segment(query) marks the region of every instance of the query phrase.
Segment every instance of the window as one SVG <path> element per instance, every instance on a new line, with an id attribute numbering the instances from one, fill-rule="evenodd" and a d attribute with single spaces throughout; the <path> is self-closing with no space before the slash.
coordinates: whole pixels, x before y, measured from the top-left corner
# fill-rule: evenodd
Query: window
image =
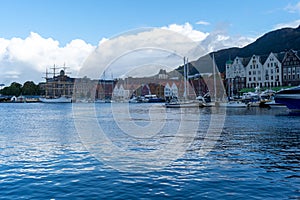
<path id="1" fill-rule="evenodd" d="M 273 80 L 273 76 L 271 76 L 271 80 Z"/>
<path id="2" fill-rule="evenodd" d="M 249 82 L 251 82 L 251 77 L 249 77 Z"/>
<path id="3" fill-rule="evenodd" d="M 271 74 L 273 74 L 273 69 L 271 69 Z"/>
<path id="4" fill-rule="evenodd" d="M 249 75 L 251 75 L 251 71 L 249 71 Z"/>

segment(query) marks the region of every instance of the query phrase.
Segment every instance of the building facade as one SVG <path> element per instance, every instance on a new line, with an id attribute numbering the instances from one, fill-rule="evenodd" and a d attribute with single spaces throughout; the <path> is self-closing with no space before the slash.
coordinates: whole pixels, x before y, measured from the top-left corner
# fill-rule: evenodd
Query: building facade
<path id="1" fill-rule="evenodd" d="M 289 50 L 285 55 L 282 62 L 282 81 L 283 85 L 290 86 L 296 86 L 300 84 L 300 62 L 299 53 L 293 50 Z"/>
<path id="2" fill-rule="evenodd" d="M 246 68 L 244 64 L 245 60 L 244 58 L 237 57 L 232 61 L 230 60 L 226 62 L 226 69 L 227 93 L 231 96 L 236 95 L 241 89 L 246 87 Z"/>
<path id="3" fill-rule="evenodd" d="M 280 54 L 278 54 L 270 53 L 265 62 L 264 61 L 263 69 L 264 69 L 263 73 L 264 81 L 263 86 L 266 87 L 277 87 L 282 86 L 282 65 L 280 61 Z"/>
<path id="4" fill-rule="evenodd" d="M 276 53 L 271 53 L 267 55 L 254 55 L 249 58 L 243 58 L 237 57 L 232 61 L 230 60 L 226 62 L 225 71 L 226 69 L 226 80 L 227 92 L 230 97 L 236 94 L 243 88 L 256 88 L 254 87 L 266 88 L 286 86 L 294 86 L 300 84 L 300 57 L 297 51 L 291 50 L 286 52 Z"/>

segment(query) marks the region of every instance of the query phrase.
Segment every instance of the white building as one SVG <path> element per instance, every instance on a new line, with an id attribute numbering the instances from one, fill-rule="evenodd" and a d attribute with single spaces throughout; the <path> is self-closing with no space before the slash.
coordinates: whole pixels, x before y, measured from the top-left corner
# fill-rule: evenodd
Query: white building
<path id="1" fill-rule="evenodd" d="M 164 88 L 164 96 L 167 97 L 171 97 L 172 95 L 171 91 L 171 87 L 170 87 L 169 83 L 167 83 Z"/>
<path id="2" fill-rule="evenodd" d="M 240 57 L 236 57 L 233 61 L 230 60 L 226 62 L 226 72 L 227 88 L 228 94 L 231 96 L 238 93 L 241 89 L 246 87 L 246 72 L 245 61 L 246 59 Z"/>
<path id="3" fill-rule="evenodd" d="M 253 55 L 250 60 L 246 67 L 246 72 L 247 78 L 246 83 L 248 88 L 254 88 L 258 86 L 261 87 L 263 86 L 265 80 L 264 73 L 264 69 L 263 65 L 261 61 L 261 56 Z"/>
<path id="4" fill-rule="evenodd" d="M 165 85 L 164 90 L 164 96 L 167 97 L 171 97 L 173 96 L 178 97 L 178 88 L 174 82 L 173 82 L 171 87 L 169 83 L 168 83 Z"/>
<path id="5" fill-rule="evenodd" d="M 123 84 L 118 84 L 120 85 L 116 85 L 114 88 L 113 92 L 113 96 L 114 100 L 122 100 L 129 99 L 130 91 L 126 89 L 125 90 Z"/>
<path id="6" fill-rule="evenodd" d="M 171 89 L 172 95 L 178 97 L 178 89 L 177 85 L 173 82 Z"/>
<path id="7" fill-rule="evenodd" d="M 279 54 L 270 53 L 263 66 L 264 70 L 263 74 L 264 80 L 263 86 L 266 87 L 274 87 L 281 86 L 282 84 L 282 65 L 278 57 L 276 56 Z"/>

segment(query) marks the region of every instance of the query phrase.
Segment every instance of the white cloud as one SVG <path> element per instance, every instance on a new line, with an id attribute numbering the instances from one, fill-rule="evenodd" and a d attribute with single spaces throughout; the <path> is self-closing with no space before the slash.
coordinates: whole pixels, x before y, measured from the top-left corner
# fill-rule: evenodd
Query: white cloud
<path id="1" fill-rule="evenodd" d="M 290 4 L 288 4 L 285 8 L 285 10 L 291 13 L 300 13 L 300 2 L 298 2 L 298 3 L 294 5 Z"/>
<path id="2" fill-rule="evenodd" d="M 197 22 L 196 23 L 196 24 L 201 25 L 206 25 L 204 26 L 210 25 L 210 23 L 206 21 L 201 20 Z"/>
<path id="3" fill-rule="evenodd" d="M 100 77 L 104 70 L 111 72 L 117 77 L 131 74 L 141 70 L 136 69 L 143 67 L 144 76 L 159 72 L 157 68 L 148 66 L 154 65 L 159 66 L 164 66 L 170 70 L 170 68 L 174 68 L 182 64 L 182 56 L 187 56 L 191 59 L 196 59 L 206 53 L 204 50 L 198 47 L 198 43 L 192 40 L 185 35 L 191 36 L 192 31 L 189 26 L 171 25 L 169 27 L 133 30 L 114 37 L 101 43 L 95 52 L 90 56 L 81 72 L 80 77 L 85 75 L 92 78 Z M 185 31 L 183 27 L 187 27 L 188 31 Z M 179 34 L 178 32 L 183 33 L 185 34 Z"/>
<path id="4" fill-rule="evenodd" d="M 274 26 L 274 29 L 278 29 L 290 27 L 291 28 L 297 28 L 300 24 L 300 19 L 294 21 L 283 23 L 281 23 Z"/>
<path id="5" fill-rule="evenodd" d="M 212 51 L 235 46 L 241 47 L 253 41 L 253 38 L 232 36 L 228 35 L 225 31 L 204 32 L 194 29 L 191 24 L 187 23 L 182 25 L 174 24 L 159 28 L 145 29 L 130 31 L 110 39 L 104 38 L 100 40 L 97 48 L 80 39 L 74 39 L 64 46 L 61 46 L 57 40 L 50 38 L 44 38 L 37 33 L 31 32 L 29 36 L 25 39 L 17 38 L 5 39 L 0 37 L 0 83 L 10 84 L 13 80 L 22 83 L 28 80 L 32 80 L 36 82 L 43 81 L 42 77 L 46 69 L 51 67 L 55 64 L 62 67 L 65 63 L 68 70 L 72 72 L 72 77 L 77 76 L 77 71 L 79 77 L 86 75 L 92 78 L 99 78 L 102 70 L 108 66 L 113 67 L 114 77 L 126 74 L 143 66 L 146 75 L 152 73 L 148 70 L 153 69 L 158 71 L 156 67 L 150 67 L 153 65 L 161 67 L 164 66 L 168 69 L 175 68 L 182 63 L 182 56 L 188 56 L 190 61 L 195 60 L 204 55 Z M 79 70 L 83 65 L 85 69 Z"/>
<path id="6" fill-rule="evenodd" d="M 197 30 L 193 29 L 192 25 L 189 23 L 185 23 L 184 25 L 172 24 L 166 27 L 161 27 L 164 29 L 173 31 L 181 34 L 188 37 L 193 40 L 196 41 L 201 41 L 205 39 L 209 34 L 209 33 L 202 32 Z"/>
<path id="7" fill-rule="evenodd" d="M 73 40 L 64 47 L 59 47 L 59 42 L 51 38 L 43 38 L 37 33 L 31 32 L 29 36 L 25 39 L 17 38 L 8 39 L 0 38 L 0 83 L 5 82 L 17 81 L 21 83 L 27 80 L 33 80 L 37 82 L 42 81 L 41 77 L 42 77 L 45 70 L 55 64 L 62 67 L 65 63 L 70 70 L 76 74 L 76 72 L 90 53 L 96 48 L 82 40 L 78 39 Z"/>

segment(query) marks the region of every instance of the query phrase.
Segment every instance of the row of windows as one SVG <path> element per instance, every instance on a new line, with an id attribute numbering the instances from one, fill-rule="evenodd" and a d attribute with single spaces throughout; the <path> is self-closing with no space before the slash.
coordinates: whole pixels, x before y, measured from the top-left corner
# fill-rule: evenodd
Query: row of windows
<path id="1" fill-rule="evenodd" d="M 299 61 L 285 61 L 284 64 L 286 66 L 295 65 L 299 65 Z"/>
<path id="2" fill-rule="evenodd" d="M 271 62 L 272 63 L 268 63 L 267 66 L 268 67 L 274 67 L 272 66 L 278 67 L 278 63 L 276 61 L 275 63 Z"/>
<path id="3" fill-rule="evenodd" d="M 289 61 L 295 61 L 299 60 L 295 57 L 291 56 L 292 57 L 288 57 L 284 60 Z"/>
<path id="4" fill-rule="evenodd" d="M 288 74 L 290 75 L 284 75 L 283 78 L 285 80 L 291 80 L 300 79 L 300 74 L 294 75 L 296 74 L 292 75 Z"/>
<path id="5" fill-rule="evenodd" d="M 261 83 L 249 83 L 247 84 L 248 88 L 252 87 L 253 88 L 257 86 L 264 87 L 276 87 L 280 86 L 280 82 L 273 82 L 269 83 L 263 83 L 265 84 Z"/>
<path id="6" fill-rule="evenodd" d="M 293 67 L 291 68 L 283 68 L 283 73 L 286 74 L 286 73 L 293 74 L 297 73 L 298 75 L 300 72 L 300 67 L 295 68 L 297 67 Z"/>
<path id="7" fill-rule="evenodd" d="M 256 72 L 257 72 L 258 75 L 262 74 L 261 73 L 261 71 L 254 71 L 250 71 L 247 73 L 251 76 L 252 75 L 256 75 Z M 272 68 L 270 71 L 270 74 L 274 74 L 274 70 Z M 267 76 L 269 74 L 269 70 L 266 70 L 265 73 Z M 279 69 L 276 69 L 276 73 L 279 73 Z"/>
<path id="8" fill-rule="evenodd" d="M 249 77 L 248 80 L 250 83 L 253 79 L 253 81 L 261 81 L 261 77 Z M 269 80 L 273 81 L 275 77 L 274 76 L 270 76 L 266 75 L 265 78 L 265 80 L 269 81 L 267 80 Z M 277 75 L 275 80 L 278 81 L 279 81 L 279 76 Z"/>

